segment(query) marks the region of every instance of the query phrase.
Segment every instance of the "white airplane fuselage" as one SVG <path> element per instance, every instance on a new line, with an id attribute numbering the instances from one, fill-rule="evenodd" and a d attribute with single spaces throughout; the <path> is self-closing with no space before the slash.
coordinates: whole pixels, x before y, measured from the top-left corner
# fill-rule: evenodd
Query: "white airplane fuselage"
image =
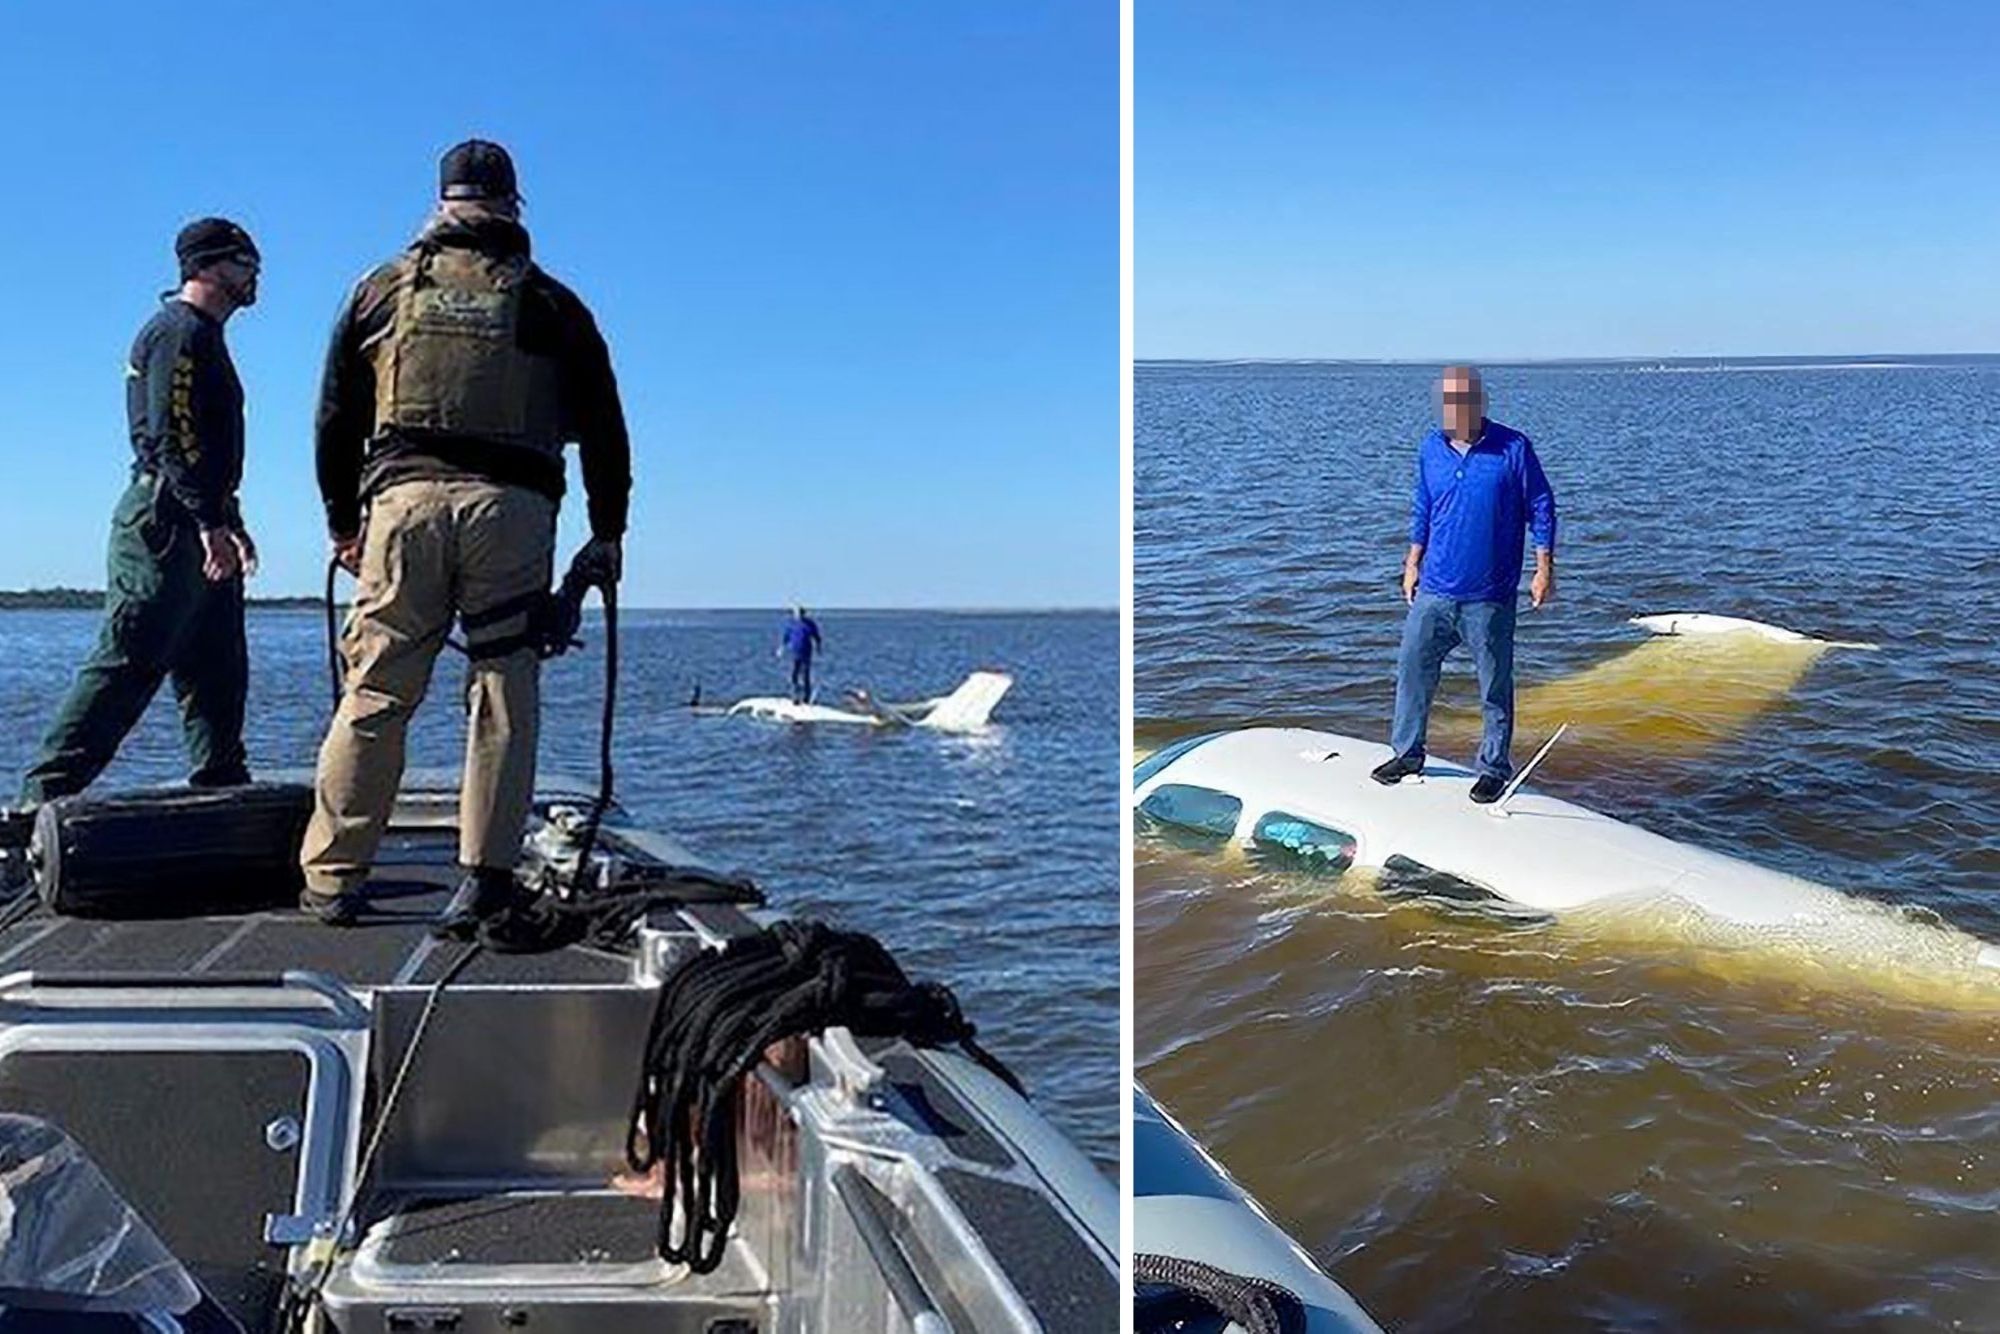
<path id="1" fill-rule="evenodd" d="M 1503 916 L 1554 915 L 1593 905 L 1678 900 L 1717 918 L 1753 928 L 1814 928 L 1861 904 L 1830 887 L 1667 838 L 1567 801 L 1523 787 L 1502 805 L 1482 806 L 1469 801 L 1473 770 L 1432 758 L 1421 774 L 1387 786 L 1374 781 L 1369 772 L 1391 756 L 1389 746 L 1339 734 L 1295 728 L 1251 728 L 1171 744 L 1138 766 L 1132 800 L 1142 814 L 1236 846 L 1333 849 L 1327 864 L 1400 870 L 1405 880 L 1432 871 L 1453 882 L 1450 896 Z M 1969 962 L 2000 967 L 2000 948 L 1949 928 Z"/>
<path id="2" fill-rule="evenodd" d="M 971 732 L 986 727 L 991 714 L 1014 683 L 1011 676 L 1002 672 L 982 670 L 972 672 L 951 694 L 912 703 L 877 703 L 863 699 L 853 708 L 843 708 L 780 697 L 752 697 L 735 702 L 724 711 L 727 716 L 743 716 L 769 721 L 803 724 L 829 723 L 878 727 L 914 727 L 951 732 Z"/>

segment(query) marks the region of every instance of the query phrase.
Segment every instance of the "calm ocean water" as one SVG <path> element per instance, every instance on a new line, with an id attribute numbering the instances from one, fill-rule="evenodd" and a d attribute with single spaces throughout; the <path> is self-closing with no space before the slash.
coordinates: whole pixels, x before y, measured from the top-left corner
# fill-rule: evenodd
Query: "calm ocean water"
<path id="1" fill-rule="evenodd" d="M 914 976 L 949 982 L 990 1048 L 1022 1075 L 1039 1105 L 1101 1164 L 1116 1163 L 1118 1135 L 1118 624 L 1115 614 L 818 613 L 829 650 L 818 671 L 823 693 L 865 683 L 892 700 L 946 692 L 974 667 L 1000 665 L 1017 678 L 987 733 L 963 737 L 839 727 L 794 727 L 692 715 L 683 706 L 697 683 L 712 702 L 787 689 L 774 653 L 780 613 L 626 611 L 622 618 L 617 795 L 636 819 L 674 833 L 711 862 L 752 872 L 777 906 L 878 934 Z M 260 768 L 310 767 L 329 711 L 322 621 L 317 613 L 253 611 L 250 758 Z M 0 613 L 0 768 L 14 784 L 97 627 L 94 613 Z M 602 640 L 594 621 L 585 628 L 589 649 L 555 662 L 546 677 L 542 770 L 595 779 Z M 459 661 L 447 654 L 412 732 L 411 765 L 456 765 L 462 751 Z M 103 784 L 177 780 L 184 773 L 170 691 L 163 692 Z"/>
<path id="2" fill-rule="evenodd" d="M 1670 914 L 1612 914 L 1527 932 L 1444 921 L 1426 910 L 1179 849 L 1141 831 L 1136 886 L 1137 1067 L 1151 1087 L 1386 1326 L 1399 1330 L 2000 1329 L 2000 980 L 1936 965 L 1938 923 L 2000 941 L 2000 478 L 1987 460 L 2000 412 L 2000 361 L 1970 359 L 1897 368 L 1544 366 L 1488 368 L 1491 414 L 1534 438 L 1562 507 L 1558 601 L 1520 619 L 1520 684 L 1556 683 L 1515 741 L 1522 762 L 1561 716 L 1585 718 L 1536 776 L 1537 786 L 1641 825 L 1889 903 L 1833 940 L 1715 937 Z M 1387 731 L 1414 444 L 1435 415 L 1434 367 L 1158 365 L 1137 374 L 1135 690 L 1141 748 L 1190 731 L 1276 720 L 1383 738 Z M 1725 659 L 1685 675 L 1685 662 L 1642 655 L 1628 616 L 1671 610 L 1743 615 L 1881 651 L 1833 651 L 1784 671 Z M 1469 759 L 1470 667 L 1460 655 L 1449 668 L 1434 753 Z"/>

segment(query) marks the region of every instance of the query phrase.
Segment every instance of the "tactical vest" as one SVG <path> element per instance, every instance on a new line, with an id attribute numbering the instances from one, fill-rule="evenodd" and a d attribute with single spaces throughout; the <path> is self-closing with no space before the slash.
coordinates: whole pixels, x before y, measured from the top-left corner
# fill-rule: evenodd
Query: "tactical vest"
<path id="1" fill-rule="evenodd" d="M 447 433 L 559 454 L 562 443 L 557 370 L 554 358 L 524 351 L 519 338 L 523 291 L 531 266 L 525 257 L 499 259 L 468 249 L 419 246 L 397 261 L 391 323 L 369 350 L 374 367 L 376 391 L 374 435 L 391 428 Z"/>

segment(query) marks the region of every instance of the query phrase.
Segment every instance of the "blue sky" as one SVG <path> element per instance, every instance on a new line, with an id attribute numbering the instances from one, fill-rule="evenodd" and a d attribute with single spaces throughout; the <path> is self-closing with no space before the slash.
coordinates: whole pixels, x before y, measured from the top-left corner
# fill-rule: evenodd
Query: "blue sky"
<path id="1" fill-rule="evenodd" d="M 171 236 L 184 220 L 214 211 L 245 222 L 266 259 L 261 304 L 231 321 L 231 342 L 250 397 L 246 513 L 267 560 L 253 593 L 307 593 L 323 570 L 323 522 L 311 471 L 311 419 L 327 328 L 354 278 L 407 242 L 434 200 L 438 153 L 475 133 L 515 151 L 538 258 L 592 304 L 613 348 L 638 457 L 626 600 L 638 605 L 1108 606 L 1118 599 L 1118 15 L 1114 3 L 1027 0 L 1001 5 L 822 4 L 283 5 L 222 2 L 200 6 L 11 6 L 0 130 L 10 206 L 0 213 L 11 313 L 0 331 L 1 587 L 101 584 L 103 537 L 127 461 L 121 370 L 130 339 L 172 277 Z M 562 550 L 582 540 L 574 463 Z"/>
<path id="2" fill-rule="evenodd" d="M 1388 5 L 1139 0 L 1135 14 L 1136 344 L 1140 357 L 1454 358 L 2000 351 L 2000 107 L 1987 76 L 2000 45 L 2000 7 L 1980 4 L 1745 3 Z"/>

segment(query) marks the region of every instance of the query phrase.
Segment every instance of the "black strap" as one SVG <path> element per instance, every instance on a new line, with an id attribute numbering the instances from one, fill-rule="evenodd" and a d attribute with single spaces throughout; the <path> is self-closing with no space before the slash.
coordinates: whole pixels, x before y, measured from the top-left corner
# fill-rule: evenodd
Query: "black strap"
<path id="1" fill-rule="evenodd" d="M 531 630 L 481 643 L 468 643 L 465 654 L 471 662 L 480 662 L 504 657 L 523 649 L 532 648 L 539 649 L 543 638 Z"/>
<path id="2" fill-rule="evenodd" d="M 461 612 L 460 621 L 468 636 L 474 632 L 523 614 L 533 615 L 549 595 L 545 589 L 536 588 L 499 602 L 479 611 Z"/>

